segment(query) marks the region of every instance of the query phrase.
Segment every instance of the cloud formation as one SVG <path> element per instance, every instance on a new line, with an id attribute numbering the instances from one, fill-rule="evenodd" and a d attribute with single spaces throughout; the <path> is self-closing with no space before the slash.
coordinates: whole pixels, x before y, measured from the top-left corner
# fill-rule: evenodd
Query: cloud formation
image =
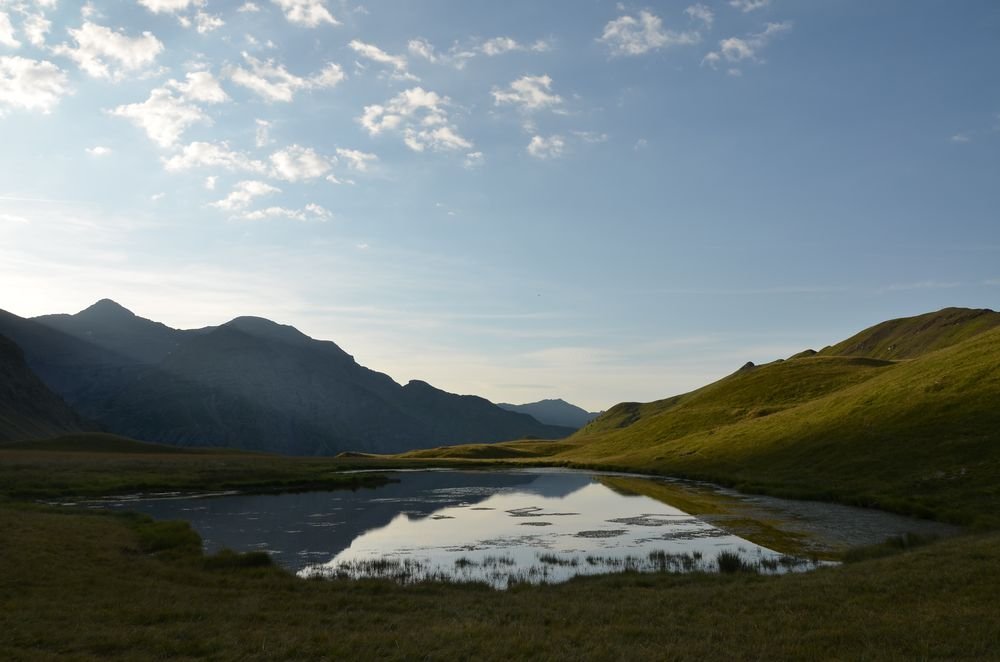
<path id="1" fill-rule="evenodd" d="M 228 211 L 242 210 L 257 198 L 280 192 L 280 189 L 265 182 L 257 180 L 245 180 L 237 183 L 228 196 L 211 204 L 211 206 Z"/>
<path id="2" fill-rule="evenodd" d="M 40 112 L 44 114 L 51 113 L 61 98 L 69 93 L 69 85 L 66 73 L 50 61 L 29 59 L 17 56 L 2 56 L 0 60 L 0 117 L 11 109 L 17 109 Z"/>
<path id="3" fill-rule="evenodd" d="M 745 62 L 760 62 L 760 53 L 775 36 L 788 31 L 792 29 L 792 24 L 789 20 L 779 23 L 768 23 L 762 32 L 750 34 L 743 38 L 731 37 L 720 41 L 718 49 L 709 53 L 703 58 L 702 63 L 715 68 L 723 61 L 732 64 L 737 64 Z"/>
<path id="4" fill-rule="evenodd" d="M 662 21 L 657 15 L 642 9 L 637 17 L 624 15 L 607 23 L 602 34 L 598 41 L 607 45 L 614 56 L 636 56 L 667 47 L 698 44 L 702 39 L 698 31 L 688 31 L 680 32 L 664 29 Z"/>
<path id="5" fill-rule="evenodd" d="M 315 28 L 323 24 L 338 25 L 340 24 L 329 11 L 321 0 L 272 0 L 274 4 L 281 8 L 287 20 L 291 23 L 304 27 Z M 246 3 L 241 10 L 246 11 L 257 11 L 256 6 L 251 3 Z M 253 5 L 256 9 L 243 9 L 248 5 Z"/>
<path id="6" fill-rule="evenodd" d="M 109 111 L 111 115 L 125 118 L 146 132 L 149 138 L 161 147 L 171 147 L 176 143 L 187 128 L 196 123 L 211 121 L 199 106 L 194 105 L 175 95 L 168 88 L 154 88 L 145 102 L 121 105 Z"/>
<path id="7" fill-rule="evenodd" d="M 130 37 L 124 33 L 86 20 L 81 27 L 67 30 L 76 45 L 62 44 L 52 49 L 54 53 L 68 57 L 77 63 L 80 69 L 92 77 L 119 80 L 128 74 L 140 71 L 152 64 L 164 49 L 163 44 L 148 30 L 137 37 Z"/>
<path id="8" fill-rule="evenodd" d="M 295 144 L 275 152 L 270 156 L 272 177 L 291 182 L 320 178 L 332 169 L 332 164 L 329 159 L 319 154 L 313 149 Z"/>
<path id="9" fill-rule="evenodd" d="M 565 147 L 565 141 L 561 135 L 553 135 L 546 138 L 537 134 L 531 138 L 527 148 L 528 153 L 533 157 L 540 159 L 548 159 L 557 158 L 563 155 Z"/>
<path id="10" fill-rule="evenodd" d="M 272 59 L 261 60 L 243 51 L 242 56 L 249 68 L 234 66 L 227 69 L 226 73 L 230 80 L 269 101 L 290 103 L 298 91 L 334 87 L 346 77 L 338 64 L 329 63 L 319 72 L 309 77 L 302 77 L 291 73 L 281 64 Z"/>
<path id="11" fill-rule="evenodd" d="M 259 173 L 264 174 L 268 169 L 264 162 L 251 158 L 248 154 L 230 149 L 226 142 L 213 143 L 196 141 L 184 146 L 179 152 L 163 160 L 166 171 L 177 172 L 202 167 L 219 168 L 231 171 L 241 171 Z"/>
<path id="12" fill-rule="evenodd" d="M 400 93 L 384 104 L 376 104 L 365 106 L 359 121 L 372 137 L 387 132 L 400 132 L 403 136 L 404 142 L 411 150 L 419 152 L 429 149 L 436 151 L 450 151 L 472 148 L 472 143 L 460 135 L 456 127 L 451 123 L 447 109 L 450 99 L 419 87 L 414 87 Z"/>
<path id="13" fill-rule="evenodd" d="M 561 105 L 563 100 L 559 95 L 551 93 L 552 80 L 548 75 L 536 76 L 526 75 L 514 81 L 506 89 L 494 88 L 491 93 L 497 106 L 506 104 L 518 106 L 520 110 L 529 112 Z"/>

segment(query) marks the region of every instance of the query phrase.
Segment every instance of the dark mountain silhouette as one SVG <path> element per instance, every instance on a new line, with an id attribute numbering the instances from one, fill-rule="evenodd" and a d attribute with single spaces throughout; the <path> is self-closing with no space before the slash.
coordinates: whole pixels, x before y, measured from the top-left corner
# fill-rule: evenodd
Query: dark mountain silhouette
<path id="1" fill-rule="evenodd" d="M 545 424 L 569 427 L 579 429 L 600 415 L 600 412 L 589 412 L 577 406 L 571 404 L 561 399 L 547 399 L 536 402 L 519 405 L 499 402 L 497 406 L 506 410 L 530 415 L 540 422 Z"/>
<path id="2" fill-rule="evenodd" d="M 0 442 L 16 441 L 56 436 L 72 432 L 95 430 L 96 426 L 85 421 L 72 410 L 61 398 L 50 390 L 30 369 L 25 361 L 22 350 L 8 338 L 0 336 Z"/>
<path id="3" fill-rule="evenodd" d="M 479 397 L 450 394 L 418 381 L 402 387 L 386 375 L 363 367 L 333 342 L 312 339 L 294 328 L 256 317 L 240 317 L 220 326 L 188 331 L 174 329 L 137 316 L 112 301 L 104 300 L 75 315 L 48 315 L 30 320 L 0 312 L 0 329 L 22 344 L 28 361 L 47 384 L 84 415 L 94 419 L 113 432 L 145 440 L 186 445 L 213 445 L 298 454 L 331 454 L 343 451 L 392 452 L 452 443 L 500 441 L 530 436 L 552 438 L 568 435 L 572 429 L 542 424 L 529 416 L 506 411 Z"/>

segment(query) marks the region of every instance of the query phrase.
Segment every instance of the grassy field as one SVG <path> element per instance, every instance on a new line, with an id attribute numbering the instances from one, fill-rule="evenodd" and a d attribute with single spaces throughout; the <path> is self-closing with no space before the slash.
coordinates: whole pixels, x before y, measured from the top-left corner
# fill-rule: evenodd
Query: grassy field
<path id="1" fill-rule="evenodd" d="M 267 455 L 224 450 L 189 449 L 138 442 L 110 435 L 83 434 L 35 442 L 23 442 L 0 445 L 0 496 L 21 499 L 52 499 L 70 497 L 170 491 L 191 492 L 237 490 L 247 492 L 264 492 L 371 487 L 383 484 L 388 478 L 378 474 L 344 474 L 344 463 L 331 458 L 301 458 Z"/>

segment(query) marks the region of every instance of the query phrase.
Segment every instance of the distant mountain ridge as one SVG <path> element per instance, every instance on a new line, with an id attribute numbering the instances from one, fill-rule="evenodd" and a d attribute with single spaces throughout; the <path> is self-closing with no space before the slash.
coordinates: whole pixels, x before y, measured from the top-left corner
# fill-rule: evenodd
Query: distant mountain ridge
<path id="1" fill-rule="evenodd" d="M 579 429 L 600 415 L 600 412 L 589 412 L 562 399 L 545 399 L 540 401 L 523 404 L 498 403 L 499 408 L 530 415 L 540 422 L 547 424 L 563 426 Z"/>
<path id="2" fill-rule="evenodd" d="M 449 394 L 420 381 L 401 386 L 386 375 L 365 368 L 333 342 L 312 339 L 294 328 L 257 317 L 239 317 L 219 326 L 183 331 L 138 316 L 106 298 L 75 315 L 47 315 L 28 320 L 0 311 L 0 330 L 22 346 L 28 362 L 48 385 L 84 415 L 103 424 L 109 431 L 149 441 L 186 445 L 215 445 L 294 454 L 332 454 L 343 451 L 392 452 L 446 443 L 491 442 L 525 437 L 554 438 L 570 435 L 573 429 L 541 424 L 530 416 L 504 410 L 482 398 Z"/>

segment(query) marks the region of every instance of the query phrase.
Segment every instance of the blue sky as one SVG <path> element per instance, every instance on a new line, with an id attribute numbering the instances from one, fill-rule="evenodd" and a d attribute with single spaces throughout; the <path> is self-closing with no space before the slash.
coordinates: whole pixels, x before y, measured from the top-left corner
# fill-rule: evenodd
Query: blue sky
<path id="1" fill-rule="evenodd" d="M 147 0 L 80 4 L 58 0 L 0 0 L 0 307 L 22 315 L 75 311 L 108 296 L 142 315 L 182 328 L 218 324 L 240 314 L 260 314 L 338 343 L 364 364 L 404 381 L 418 377 L 452 391 L 517 402 L 560 396 L 592 409 L 679 393 L 726 374 L 749 360 L 763 362 L 838 340 L 871 323 L 952 305 L 997 308 L 1000 287 L 1000 4 L 989 2 L 722 0 L 696 2 L 338 2 L 334 0 Z"/>

